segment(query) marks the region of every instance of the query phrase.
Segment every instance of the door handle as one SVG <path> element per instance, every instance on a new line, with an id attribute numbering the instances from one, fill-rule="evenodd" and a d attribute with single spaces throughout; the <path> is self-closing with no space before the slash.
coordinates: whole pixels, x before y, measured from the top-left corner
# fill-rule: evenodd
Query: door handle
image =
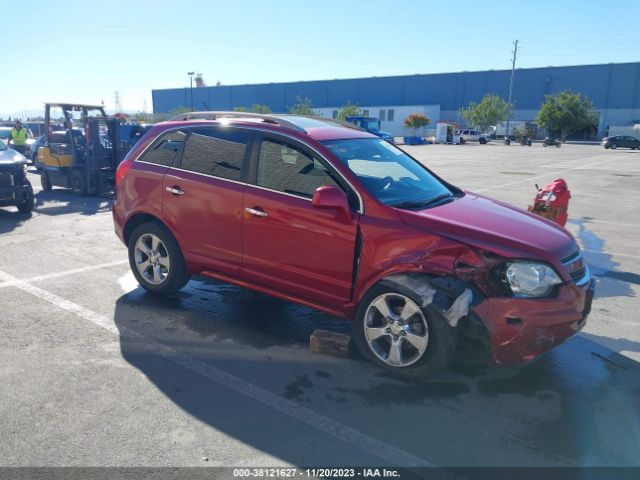
<path id="1" fill-rule="evenodd" d="M 172 187 L 166 187 L 166 191 L 167 191 L 174 195 L 184 195 L 185 192 L 178 187 L 179 186 L 174 186 Z"/>
<path id="2" fill-rule="evenodd" d="M 261 210 L 255 208 L 251 208 L 247 207 L 246 209 L 245 207 L 245 212 L 249 213 L 251 215 L 258 217 L 267 217 L 268 215 L 269 214 Z"/>

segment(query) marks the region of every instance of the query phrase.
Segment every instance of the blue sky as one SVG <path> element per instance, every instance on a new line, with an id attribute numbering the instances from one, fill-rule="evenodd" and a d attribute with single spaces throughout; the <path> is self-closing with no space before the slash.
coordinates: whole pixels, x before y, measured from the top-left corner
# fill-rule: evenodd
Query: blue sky
<path id="1" fill-rule="evenodd" d="M 207 84 L 243 84 L 510 68 L 512 40 L 520 39 L 517 67 L 530 67 L 640 61 L 640 1 L 591 2 L 586 0 L 519 2 L 458 1 L 454 2 L 357 0 L 292 1 L 152 0 L 120 1 L 31 0 L 18 9 L 27 11 L 13 18 L 8 1 L 2 1 L 2 36 L 5 45 L 0 88 L 0 115 L 23 115 L 24 110 L 40 112 L 45 101 L 105 102 L 108 109 L 114 108 L 114 92 L 118 91 L 123 109 L 131 111 L 152 110 L 151 89 L 189 86 L 188 71 L 202 73 Z"/>

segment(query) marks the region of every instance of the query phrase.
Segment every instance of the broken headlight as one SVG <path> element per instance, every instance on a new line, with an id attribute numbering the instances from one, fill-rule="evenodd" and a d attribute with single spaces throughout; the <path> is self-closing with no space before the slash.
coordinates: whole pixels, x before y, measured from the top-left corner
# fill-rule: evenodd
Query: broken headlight
<path id="1" fill-rule="evenodd" d="M 504 278 L 509 286 L 512 293 L 515 297 L 524 298 L 533 298 L 549 296 L 556 285 L 562 283 L 561 279 L 551 267 L 543 263 L 533 262 L 513 262 L 507 264 L 504 270 Z"/>

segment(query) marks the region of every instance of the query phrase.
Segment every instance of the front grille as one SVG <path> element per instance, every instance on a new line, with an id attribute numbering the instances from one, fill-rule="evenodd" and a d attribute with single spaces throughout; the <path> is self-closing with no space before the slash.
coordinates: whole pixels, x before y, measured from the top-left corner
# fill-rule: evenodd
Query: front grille
<path id="1" fill-rule="evenodd" d="M 14 178 L 12 174 L 0 172 L 0 188 L 9 188 L 13 187 L 14 183 Z"/>

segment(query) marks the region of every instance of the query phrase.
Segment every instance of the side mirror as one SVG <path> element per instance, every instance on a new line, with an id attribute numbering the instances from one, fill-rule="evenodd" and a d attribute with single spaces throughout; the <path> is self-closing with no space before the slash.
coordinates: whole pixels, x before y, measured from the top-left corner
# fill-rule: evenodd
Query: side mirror
<path id="1" fill-rule="evenodd" d="M 315 208 L 326 209 L 333 209 L 336 213 L 336 219 L 343 223 L 350 223 L 353 219 L 350 207 L 346 195 L 339 189 L 333 186 L 321 186 L 315 190 L 312 200 L 312 204 Z"/>

